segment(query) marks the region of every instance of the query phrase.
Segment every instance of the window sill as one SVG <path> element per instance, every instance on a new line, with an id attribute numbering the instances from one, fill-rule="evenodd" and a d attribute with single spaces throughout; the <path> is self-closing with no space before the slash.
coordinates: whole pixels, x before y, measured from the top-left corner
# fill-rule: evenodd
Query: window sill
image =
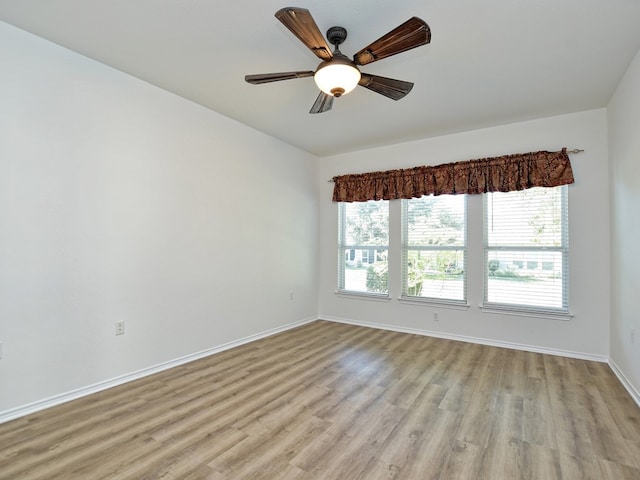
<path id="1" fill-rule="evenodd" d="M 471 306 L 465 302 L 452 301 L 435 299 L 431 298 L 409 297 L 398 297 L 397 300 L 401 303 L 415 305 L 433 306 L 434 307 L 454 309 L 459 310 L 468 310 Z"/>
<path id="2" fill-rule="evenodd" d="M 519 316 L 565 321 L 570 321 L 574 315 L 569 312 L 560 312 L 540 309 L 540 310 L 524 308 L 520 308 L 513 306 L 487 305 L 479 305 L 480 310 L 484 313 Z"/>
<path id="3" fill-rule="evenodd" d="M 365 300 L 369 301 L 386 302 L 390 301 L 390 296 L 387 294 L 378 294 L 362 292 L 348 291 L 336 291 L 334 295 L 341 297 L 348 298 Z"/>

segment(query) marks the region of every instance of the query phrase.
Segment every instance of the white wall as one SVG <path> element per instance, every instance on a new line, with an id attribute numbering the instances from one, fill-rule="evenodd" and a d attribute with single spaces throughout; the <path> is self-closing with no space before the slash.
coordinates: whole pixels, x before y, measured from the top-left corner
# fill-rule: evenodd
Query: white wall
<path id="1" fill-rule="evenodd" d="M 317 316 L 317 211 L 314 167 L 315 157 L 169 93 L 0 22 L 0 304 L 0 340 L 3 344 L 3 357 L 0 361 L 0 413 L 259 333 Z M 115 321 L 126 321 L 126 335 L 115 337 Z"/>
<path id="2" fill-rule="evenodd" d="M 640 97 L 640 51 L 632 63 L 608 106 L 609 136 L 609 150 L 611 165 L 611 223 L 612 239 L 611 248 L 612 270 L 612 303 L 610 356 L 612 361 L 635 391 L 636 401 L 640 402 L 640 314 L 638 310 L 638 296 L 640 292 Z M 635 329 L 635 343 L 631 342 L 631 329 Z"/>
<path id="3" fill-rule="evenodd" d="M 608 171 L 606 110 L 600 109 L 591 111 L 434 138 L 326 158 L 320 161 L 318 185 L 321 193 L 320 204 L 320 288 L 319 311 L 321 317 L 426 332 L 442 336 L 469 337 L 495 343 L 515 344 L 545 351 L 550 350 L 604 360 L 608 355 L 609 315 L 610 306 L 609 289 Z M 563 147 L 582 148 L 586 152 L 571 156 L 576 183 L 569 187 L 570 235 L 570 309 L 574 316 L 570 321 L 484 313 L 478 307 L 482 301 L 483 290 L 482 277 L 482 196 L 470 196 L 468 203 L 468 299 L 470 307 L 467 311 L 420 305 L 406 305 L 397 300 L 400 294 L 400 244 L 399 225 L 391 224 L 390 260 L 397 259 L 396 265 L 390 265 L 390 302 L 379 302 L 336 295 L 337 261 L 337 206 L 331 202 L 333 184 L 326 181 L 335 175 L 436 164 L 514 153 L 541 150 L 557 150 Z M 433 321 L 433 312 L 438 312 L 439 321 Z M 391 201 L 391 209 L 398 208 L 397 201 Z"/>
<path id="4" fill-rule="evenodd" d="M 602 109 L 440 137 L 319 159 L 199 106 L 0 22 L 0 247 L 0 341 L 4 352 L 0 364 L 0 415 L 29 404 L 306 319 L 321 317 L 575 354 L 613 360 L 637 391 L 640 387 L 640 326 L 634 300 L 640 287 L 637 212 L 640 208 L 640 142 L 636 133 L 640 118 L 640 59 L 635 59 L 606 112 Z M 569 321 L 481 313 L 482 286 L 481 197 L 469 198 L 468 311 L 398 303 L 400 265 L 390 266 L 392 301 L 378 302 L 336 296 L 337 208 L 331 201 L 332 184 L 326 181 L 334 175 L 441 163 L 565 146 L 586 151 L 571 157 L 577 184 L 570 186 L 570 304 L 574 317 Z M 612 159 L 612 273 L 610 278 L 608 163 Z M 399 258 L 399 225 L 392 225 L 391 254 Z M 126 321 L 126 335 L 114 336 L 115 321 Z M 636 327 L 636 344 L 630 345 L 629 329 Z"/>

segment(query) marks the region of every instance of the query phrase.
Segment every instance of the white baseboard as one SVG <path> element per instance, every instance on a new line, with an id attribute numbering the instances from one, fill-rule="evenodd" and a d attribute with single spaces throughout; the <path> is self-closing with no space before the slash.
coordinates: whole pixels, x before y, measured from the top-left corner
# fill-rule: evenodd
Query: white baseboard
<path id="1" fill-rule="evenodd" d="M 403 333 L 408 333 L 452 340 L 484 345 L 546 354 L 605 363 L 609 360 L 607 356 L 602 356 L 579 352 L 560 350 L 528 345 L 461 335 L 452 334 L 392 325 L 359 321 L 325 315 L 319 317 L 322 319 L 335 322 L 398 332 Z"/>
<path id="2" fill-rule="evenodd" d="M 480 338 L 432 331 L 392 325 L 375 323 L 342 318 L 324 315 L 319 317 L 320 319 L 334 322 L 366 327 L 420 335 L 499 347 L 545 354 L 555 355 L 570 358 L 593 361 L 608 364 L 616 376 L 638 406 L 640 407 L 640 393 L 629 380 L 615 362 L 606 356 L 595 355 L 586 353 L 553 349 L 522 344 L 513 343 Z"/>
<path id="3" fill-rule="evenodd" d="M 309 323 L 320 319 L 334 322 L 379 329 L 420 335 L 512 349 L 607 363 L 636 403 L 640 406 L 640 394 L 629 381 L 616 364 L 607 357 L 577 352 L 559 350 L 480 338 L 391 325 L 360 321 L 323 315 L 319 317 L 310 317 L 306 319 L 262 332 L 153 366 L 144 369 L 48 398 L 9 410 L 0 413 L 0 424 L 58 405 L 175 367 L 187 363 L 245 344 L 283 332 Z"/>
<path id="4" fill-rule="evenodd" d="M 640 407 L 640 393 L 632 384 L 617 365 L 611 358 L 608 363 L 611 369 L 639 407 Z"/>
<path id="5" fill-rule="evenodd" d="M 565 357 L 598 362 L 608 364 L 618 379 L 638 406 L 640 407 L 640 393 L 633 385 L 614 361 L 606 356 L 595 355 L 586 353 L 553 349 L 522 344 L 492 340 L 474 337 L 444 333 L 385 324 L 373 323 L 323 315 L 318 319 L 340 323 L 398 332 L 414 334 L 433 337 L 499 347 Z"/>
<path id="6" fill-rule="evenodd" d="M 60 394 L 19 407 L 14 408 L 0 413 L 0 424 L 76 399 L 89 395 L 178 366 L 248 343 L 280 333 L 306 324 L 317 320 L 317 317 L 311 317 L 306 319 L 268 330 L 211 348 L 133 372 L 114 378 L 100 382 L 68 392 Z"/>

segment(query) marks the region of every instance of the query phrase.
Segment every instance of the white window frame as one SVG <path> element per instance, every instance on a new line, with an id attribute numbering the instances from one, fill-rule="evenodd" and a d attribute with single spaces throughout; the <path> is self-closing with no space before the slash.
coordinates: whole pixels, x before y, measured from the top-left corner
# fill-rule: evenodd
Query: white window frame
<path id="1" fill-rule="evenodd" d="M 467 283 L 468 279 L 467 270 L 467 239 L 468 235 L 467 214 L 467 195 L 463 195 L 464 199 L 464 212 L 463 216 L 464 230 L 464 236 L 463 245 L 449 246 L 412 246 L 408 245 L 409 231 L 408 212 L 409 200 L 405 199 L 401 199 L 401 226 L 402 250 L 401 254 L 402 260 L 402 281 L 401 300 L 406 301 L 429 303 L 448 304 L 460 306 L 467 306 Z M 408 256 L 410 251 L 419 251 L 432 252 L 445 251 L 462 252 L 464 266 L 463 275 L 463 295 L 461 299 L 410 295 L 408 291 Z"/>
<path id="2" fill-rule="evenodd" d="M 571 315 L 569 309 L 569 221 L 568 198 L 568 185 L 544 188 L 558 188 L 561 192 L 560 198 L 561 204 L 561 243 L 558 247 L 546 246 L 539 247 L 531 246 L 511 246 L 507 245 L 495 246 L 488 246 L 489 219 L 488 204 L 488 194 L 483 194 L 483 226 L 484 248 L 484 264 L 483 268 L 484 288 L 482 307 L 483 311 L 501 313 L 501 311 L 512 312 L 536 316 L 546 316 L 553 318 L 568 319 Z M 562 306 L 558 308 L 543 306 L 535 306 L 523 304 L 492 302 L 488 301 L 489 287 L 489 261 L 490 253 L 495 251 L 522 252 L 555 252 L 561 254 L 562 289 L 561 296 Z"/>
<path id="3" fill-rule="evenodd" d="M 389 255 L 389 245 L 364 245 L 348 244 L 346 241 L 346 202 L 338 202 L 338 265 L 337 294 L 361 296 L 375 298 L 382 298 L 386 299 L 390 298 L 389 293 L 389 281 L 387 273 L 387 292 L 371 292 L 356 290 L 349 290 L 345 288 L 345 280 L 346 258 L 350 253 L 351 249 L 355 251 L 355 257 L 358 257 L 357 250 L 366 251 L 370 254 L 373 249 L 374 261 L 378 257 L 379 251 L 386 251 Z M 383 200 L 387 202 L 387 213 L 390 218 L 390 205 L 388 200 Z M 387 230 L 387 239 L 389 239 L 390 232 Z"/>

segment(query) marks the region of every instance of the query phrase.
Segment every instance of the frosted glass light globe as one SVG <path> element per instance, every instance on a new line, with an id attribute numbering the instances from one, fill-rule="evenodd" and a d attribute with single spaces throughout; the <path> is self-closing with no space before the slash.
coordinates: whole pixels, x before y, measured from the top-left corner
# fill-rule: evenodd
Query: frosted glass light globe
<path id="1" fill-rule="evenodd" d="M 317 70 L 314 76 L 314 79 L 318 87 L 325 93 L 337 97 L 350 92 L 357 86 L 361 76 L 360 71 L 353 66 L 345 63 L 329 63 Z"/>

